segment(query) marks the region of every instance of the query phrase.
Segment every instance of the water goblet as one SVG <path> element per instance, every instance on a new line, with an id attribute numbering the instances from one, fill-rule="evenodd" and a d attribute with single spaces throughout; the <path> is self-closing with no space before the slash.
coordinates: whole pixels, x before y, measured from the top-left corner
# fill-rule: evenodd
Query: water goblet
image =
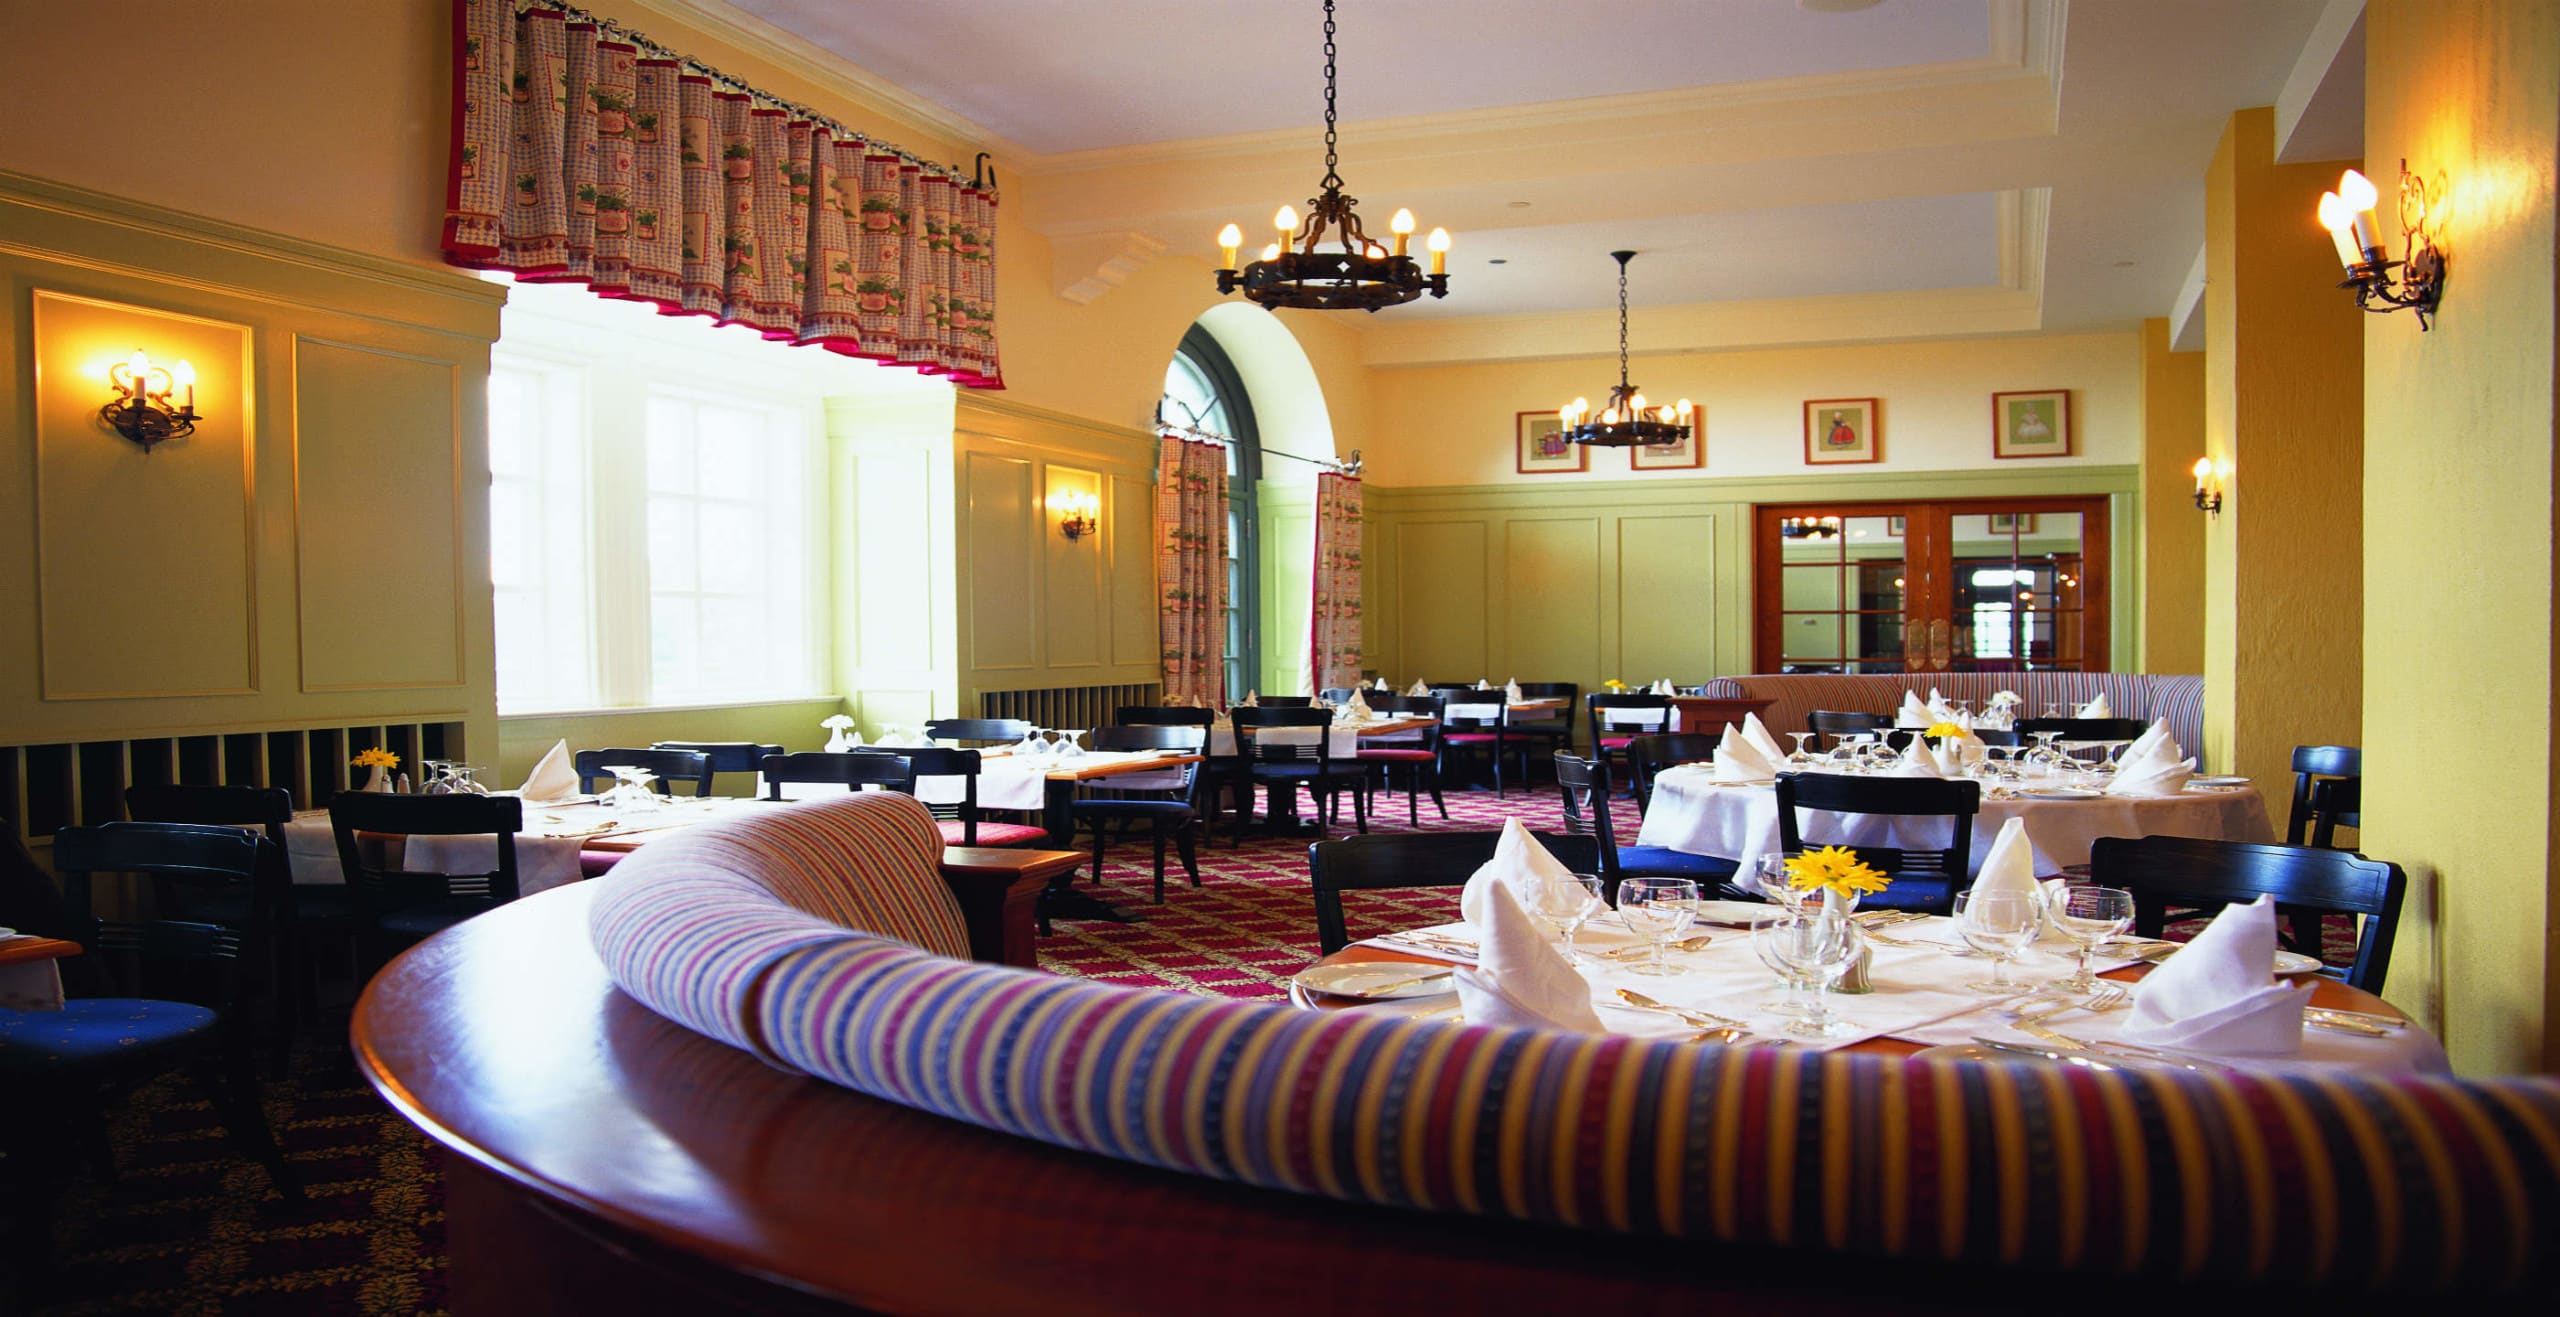
<path id="1" fill-rule="evenodd" d="M 604 769 L 614 777 L 614 785 L 606 792 L 602 803 L 618 810 L 650 810 L 658 804 L 658 798 L 653 786 L 658 776 L 647 768 L 628 765 L 605 765 Z"/>
<path id="2" fill-rule="evenodd" d="M 1856 958 L 1863 942 L 1857 925 L 1841 910 L 1811 905 L 1797 910 L 1775 913 L 1754 924 L 1754 946 L 1766 962 L 1781 967 L 1780 974 L 1805 983 L 1814 990 L 1806 1012 L 1785 1026 L 1787 1034 L 1806 1037 L 1837 1037 L 1855 1032 L 1857 1027 L 1828 1011 L 1828 988 Z"/>
<path id="3" fill-rule="evenodd" d="M 1578 934 L 1594 916 L 1607 908 L 1605 880 L 1598 874 L 1577 872 L 1570 875 L 1571 884 L 1550 882 L 1541 886 L 1544 919 L 1552 922 L 1561 935 L 1564 956 L 1568 964 L 1579 966 L 1589 962 L 1576 945 Z"/>
<path id="4" fill-rule="evenodd" d="M 1693 879 L 1662 877 L 1631 877 L 1622 879 L 1618 894 L 1618 912 L 1630 929 L 1649 943 L 1652 952 L 1646 964 L 1631 968 L 1631 973 L 1660 977 L 1675 973 L 1665 958 L 1666 945 L 1681 936 L 1694 921 L 1699 888 Z"/>
<path id="5" fill-rule="evenodd" d="M 2051 925 L 2075 946 L 2078 962 L 2075 975 L 2045 985 L 2048 992 L 2089 994 L 2098 988 L 2091 963 L 2096 949 L 2129 926 L 2135 910 L 2130 891 L 2114 888 L 2086 886 L 2069 888 L 2060 900 L 2047 906 Z"/>
<path id="6" fill-rule="evenodd" d="M 1751 890 L 1776 905 L 1790 910 L 1800 907 L 1806 894 L 1794 887 L 1786 865 L 1790 857 L 1785 852 L 1769 852 L 1758 857 L 1751 881 Z"/>
<path id="7" fill-rule="evenodd" d="M 1793 750 L 1787 757 L 1787 763 L 1800 768 L 1813 762 L 1814 756 L 1806 750 L 1806 743 L 1817 734 L 1808 731 L 1787 733 L 1795 742 Z"/>
<path id="8" fill-rule="evenodd" d="M 2014 995 L 2024 990 L 2007 976 L 2007 965 L 2041 934 L 2043 923 L 2041 895 L 2033 891 L 1973 891 L 1956 894 L 1955 915 L 1961 937 L 1972 947 L 1993 962 L 1991 979 L 1966 984 L 1971 990 L 1990 995 Z"/>

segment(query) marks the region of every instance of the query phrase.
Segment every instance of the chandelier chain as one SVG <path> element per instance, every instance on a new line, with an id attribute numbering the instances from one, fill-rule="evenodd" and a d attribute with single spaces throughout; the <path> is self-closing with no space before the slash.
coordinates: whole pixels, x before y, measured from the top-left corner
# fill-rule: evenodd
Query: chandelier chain
<path id="1" fill-rule="evenodd" d="M 1322 184 L 1326 190 L 1339 190 L 1342 182 L 1338 174 L 1336 112 L 1336 26 L 1333 0 L 1325 0 L 1324 40 L 1323 44 L 1325 89 L 1324 93 L 1325 155 L 1327 171 Z"/>
<path id="2" fill-rule="evenodd" d="M 1626 391 L 1629 373 L 1628 300 L 1628 277 L 1627 262 L 1622 259 L 1619 263 L 1618 289 L 1620 306 L 1620 326 L 1619 343 L 1621 363 L 1621 390 Z"/>

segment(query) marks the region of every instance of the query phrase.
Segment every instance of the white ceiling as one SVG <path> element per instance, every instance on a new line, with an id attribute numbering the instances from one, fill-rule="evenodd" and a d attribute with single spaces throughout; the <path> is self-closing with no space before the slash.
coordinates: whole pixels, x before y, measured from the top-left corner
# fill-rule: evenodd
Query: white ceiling
<path id="1" fill-rule="evenodd" d="M 1300 0 L 1115 0 L 1102 4 L 1033 0 L 954 0 L 886 6 L 829 0 L 731 0 L 736 5 L 1034 152 L 1048 154 L 1290 128 L 1321 122 L 1321 5 Z M 1989 6 L 1982 0 L 1892 0 L 1857 14 L 1812 13 L 1785 0 L 1337 0 L 1339 115 L 1347 121 L 1513 106 L 1593 96 L 1867 71 L 1980 57 L 1989 51 Z"/>
<path id="2" fill-rule="evenodd" d="M 2360 0 L 1887 0 L 1849 12 L 1816 12 L 1821 0 L 1340 0 L 1343 175 L 1374 232 L 1399 204 L 1456 234 L 1451 296 L 1356 321 L 1381 364 L 1536 354 L 1539 343 L 1615 341 L 1613 248 L 1635 248 L 1636 351 L 2126 327 L 2170 311 L 2203 238 L 2202 175 L 2232 111 L 2275 102 L 2299 63 L 2361 57 L 2361 36 L 2335 58 L 2315 50 Z M 1321 171 L 1319 6 L 1306 0 L 945 1 L 729 0 L 743 27 L 825 50 L 934 108 L 989 150 L 1027 198 L 1015 213 L 1054 241 L 1061 293 L 1086 299 L 1150 259 L 1213 258 L 1216 227 L 1237 220 L 1257 248 L 1279 203 L 1305 204 Z"/>

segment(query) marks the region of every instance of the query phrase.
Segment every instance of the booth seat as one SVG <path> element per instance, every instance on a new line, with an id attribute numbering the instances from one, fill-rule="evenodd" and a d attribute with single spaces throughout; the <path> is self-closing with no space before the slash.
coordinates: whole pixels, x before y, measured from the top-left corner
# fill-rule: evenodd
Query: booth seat
<path id="1" fill-rule="evenodd" d="M 1762 719 L 1775 734 L 1810 730 L 1809 714 L 1823 710 L 1894 714 L 1908 691 L 1925 697 L 1933 687 L 1950 699 L 1968 699 L 1976 711 L 1985 708 L 1994 694 L 2005 689 L 2022 697 L 2020 717 L 2041 717 L 2047 703 L 2063 703 L 2075 708 L 2104 693 L 2114 716 L 2165 720 L 2182 749 L 2201 760 L 2203 679 L 2195 675 L 2053 671 L 2001 673 L 1833 674 L 1763 674 L 1719 677 L 1705 684 L 1701 693 L 1710 698 L 1773 699 Z"/>
<path id="2" fill-rule="evenodd" d="M 2345 1292 L 2470 1290 L 2530 1293 L 2560 1277 L 2560 1080 L 2118 1072 L 1983 1065 L 1507 1029 L 1188 996 L 968 963 L 930 882 L 931 817 L 905 796 L 872 794 L 704 827 L 699 839 L 650 846 L 600 881 L 590 932 L 606 971 L 622 990 L 666 1017 L 792 1070 L 952 1120 L 1101 1156 L 1298 1194 L 1598 1232 L 1830 1250 L 1921 1264 L 1985 1264 L 2196 1283 L 2234 1281 Z"/>

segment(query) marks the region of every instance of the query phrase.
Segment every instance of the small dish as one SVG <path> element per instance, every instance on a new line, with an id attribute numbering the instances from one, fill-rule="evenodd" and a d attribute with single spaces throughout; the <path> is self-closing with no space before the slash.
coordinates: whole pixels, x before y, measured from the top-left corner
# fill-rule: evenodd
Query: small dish
<path id="1" fill-rule="evenodd" d="M 2218 788 L 2235 788 L 2249 785 L 2252 780 L 2244 776 L 2226 775 L 2195 775 L 2188 778 L 2188 785 L 2197 787 Z"/>
<path id="2" fill-rule="evenodd" d="M 1447 995 L 1455 992 L 1448 967 L 1400 962 L 1357 962 L 1314 966 L 1294 976 L 1293 983 L 1314 992 L 1366 1000 L 1389 1000 Z"/>
<path id="3" fill-rule="evenodd" d="M 2314 957 L 2290 951 L 2279 950 L 2275 952 L 2274 974 L 2279 977 L 2288 977 L 2317 974 L 2325 968 L 2324 962 Z"/>
<path id="4" fill-rule="evenodd" d="M 1702 899 L 1686 903 L 1699 924 L 1746 929 L 1753 927 L 1757 921 L 1779 911 L 1780 907 L 1767 903 L 1717 899 Z"/>
<path id="5" fill-rule="evenodd" d="M 2078 787 L 2048 787 L 2025 790 L 2019 793 L 2022 797 L 2039 800 L 2070 801 L 2099 799 L 2105 794 L 2097 789 Z"/>

